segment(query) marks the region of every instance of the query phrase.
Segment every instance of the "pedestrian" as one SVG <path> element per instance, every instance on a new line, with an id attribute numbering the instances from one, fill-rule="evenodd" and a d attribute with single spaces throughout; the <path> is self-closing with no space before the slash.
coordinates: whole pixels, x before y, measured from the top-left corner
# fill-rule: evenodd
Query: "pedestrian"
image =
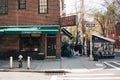
<path id="1" fill-rule="evenodd" d="M 80 43 L 78 44 L 79 52 L 80 56 L 82 56 L 83 49 L 83 45 Z"/>
<path id="2" fill-rule="evenodd" d="M 71 43 L 70 46 L 70 53 L 71 57 L 74 56 L 74 43 Z"/>

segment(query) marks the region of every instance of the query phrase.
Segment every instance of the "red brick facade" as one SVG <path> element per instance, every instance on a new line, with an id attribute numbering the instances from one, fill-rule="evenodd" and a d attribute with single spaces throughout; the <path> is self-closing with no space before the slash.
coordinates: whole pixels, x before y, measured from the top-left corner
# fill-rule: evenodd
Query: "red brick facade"
<path id="1" fill-rule="evenodd" d="M 0 47 L 0 51 L 6 52 L 6 50 L 12 50 L 13 49 L 17 51 L 18 49 L 19 51 L 19 36 L 17 35 L 3 35 L 3 37 L 2 35 L 0 39 L 1 43 L 0 41 L 1 46 Z"/>
<path id="2" fill-rule="evenodd" d="M 8 14 L 0 14 L 0 26 L 5 26 L 5 27 L 14 25 L 15 26 L 24 25 L 22 26 L 34 25 L 32 26 L 41 25 L 48 25 L 46 26 L 53 25 L 59 25 L 60 13 L 60 4 L 59 0 L 48 0 L 48 13 L 46 14 L 39 14 L 38 9 L 38 4 L 39 0 L 26 0 L 26 9 L 19 9 L 18 6 L 18 0 L 8 0 Z M 20 35 L 7 35 L 5 34 L 0 36 L 0 40 L 2 44 L 0 46 L 0 52 L 3 51 L 3 52 L 9 50 L 13 50 L 11 49 L 15 50 L 20 51 Z M 56 37 L 56 58 L 60 58 L 61 54 L 60 45 L 60 32 L 58 32 L 55 37 Z M 40 34 L 42 37 L 43 35 L 42 39 L 44 46 L 43 50 L 45 54 L 45 57 L 47 57 L 47 34 Z"/>
<path id="3" fill-rule="evenodd" d="M 3 15 L 5 14 L 0 15 L 0 25 L 2 26 L 6 25 L 4 26 L 9 25 L 57 25 L 59 24 L 60 12 L 60 6 L 59 2 L 60 4 L 59 0 L 48 0 L 48 13 L 46 14 L 39 14 L 38 11 L 38 0 L 26 0 L 26 9 L 18 9 L 18 0 L 8 0 L 8 14 Z"/>

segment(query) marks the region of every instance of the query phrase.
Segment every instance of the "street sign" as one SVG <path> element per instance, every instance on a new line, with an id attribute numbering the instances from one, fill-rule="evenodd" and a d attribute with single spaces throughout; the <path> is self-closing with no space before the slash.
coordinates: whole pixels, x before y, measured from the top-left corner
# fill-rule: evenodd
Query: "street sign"
<path id="1" fill-rule="evenodd" d="M 95 24 L 85 24 L 86 27 L 95 27 Z"/>

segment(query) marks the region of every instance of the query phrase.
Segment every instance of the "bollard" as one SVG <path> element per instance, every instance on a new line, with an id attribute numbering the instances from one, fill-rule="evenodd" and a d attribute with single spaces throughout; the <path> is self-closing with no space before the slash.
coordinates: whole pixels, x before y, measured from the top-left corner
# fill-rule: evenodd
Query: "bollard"
<path id="1" fill-rule="evenodd" d="M 14 68 L 13 67 L 13 57 L 11 55 L 10 60 L 10 69 Z"/>
<path id="2" fill-rule="evenodd" d="M 27 60 L 27 69 L 30 69 L 30 57 L 28 55 Z"/>

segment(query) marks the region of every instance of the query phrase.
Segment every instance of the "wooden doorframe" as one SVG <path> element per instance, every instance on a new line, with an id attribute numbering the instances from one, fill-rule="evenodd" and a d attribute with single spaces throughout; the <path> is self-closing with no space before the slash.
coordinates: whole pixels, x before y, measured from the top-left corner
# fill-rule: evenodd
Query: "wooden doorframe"
<path id="1" fill-rule="evenodd" d="M 48 43 L 47 42 L 48 38 L 55 38 L 57 41 L 56 37 L 57 38 L 56 34 L 55 36 L 48 36 L 47 34 L 46 38 L 46 58 L 56 58 L 56 55 L 54 56 L 49 56 L 47 55 L 48 53 L 48 49 L 47 46 L 48 48 Z M 56 45 L 56 40 L 55 43 Z M 55 53 L 56 54 L 56 50 Z"/>

